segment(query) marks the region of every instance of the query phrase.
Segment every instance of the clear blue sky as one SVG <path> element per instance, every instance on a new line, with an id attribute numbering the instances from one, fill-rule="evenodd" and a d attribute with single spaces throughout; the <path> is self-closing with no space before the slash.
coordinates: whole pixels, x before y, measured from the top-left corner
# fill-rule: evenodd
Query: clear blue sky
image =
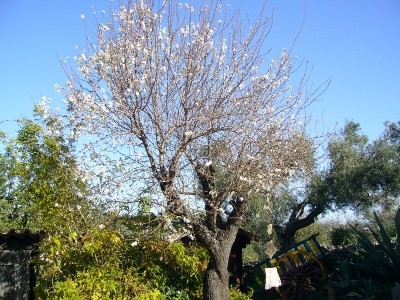
<path id="1" fill-rule="evenodd" d="M 382 133 L 384 120 L 400 121 L 400 0 L 308 0 L 305 11 L 306 0 L 269 0 L 269 9 L 275 8 L 274 25 L 267 47 L 272 47 L 276 53 L 283 47 L 289 47 L 301 25 L 306 12 L 305 24 L 293 54 L 308 59 L 313 67 L 312 81 L 317 85 L 330 77 L 332 81 L 331 85 L 315 108 L 315 117 L 331 129 L 337 124 L 342 127 L 346 119 L 351 119 L 361 124 L 363 131 L 373 139 Z M 108 0 L 81 0 L 77 1 L 55 0 L 0 0 L 0 30 L 1 34 L 0 55 L 0 120 L 13 120 L 23 117 L 31 117 L 33 105 L 44 95 L 59 100 L 61 96 L 55 93 L 53 84 L 65 82 L 66 78 L 57 58 L 73 57 L 76 53 L 75 45 L 84 45 L 86 32 L 90 35 L 93 5 L 100 11 L 109 7 Z M 242 0 L 241 10 L 252 15 L 258 12 L 263 2 L 258 0 Z M 0 125 L 1 130 L 12 131 L 13 126 L 8 122 Z M 225 0 L 234 8 L 238 7 L 240 0 Z M 80 14 L 87 16 L 81 21 Z"/>

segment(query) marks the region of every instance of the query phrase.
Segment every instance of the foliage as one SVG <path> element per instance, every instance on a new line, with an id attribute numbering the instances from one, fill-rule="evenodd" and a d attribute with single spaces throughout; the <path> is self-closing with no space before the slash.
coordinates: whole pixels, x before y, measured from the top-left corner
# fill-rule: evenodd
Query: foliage
<path id="1" fill-rule="evenodd" d="M 50 134 L 37 123 L 31 120 L 23 119 L 19 121 L 21 127 L 15 139 L 4 141 L 5 153 L 0 155 L 1 178 L 0 183 L 0 200 L 1 218 L 0 227 L 4 232 L 12 228 L 19 230 L 26 228 L 33 230 L 49 230 L 68 223 L 70 219 L 64 214 L 58 213 L 61 209 L 69 211 L 73 214 L 77 212 L 76 207 L 88 206 L 84 199 L 86 194 L 88 193 L 75 159 L 71 155 L 70 148 L 65 142 L 62 136 Z"/>
<path id="2" fill-rule="evenodd" d="M 312 235 L 314 234 L 318 234 L 317 241 L 324 247 L 329 247 L 331 244 L 330 234 L 334 229 L 336 225 L 336 224 L 328 222 L 316 221 L 310 225 L 304 228 L 303 228 L 296 232 L 295 239 L 296 241 L 300 241 L 308 238 Z"/>
<path id="3" fill-rule="evenodd" d="M 348 246 L 346 245 L 354 244 L 357 240 L 357 239 L 354 234 L 350 227 L 342 226 L 338 226 L 340 227 L 333 228 L 330 234 L 331 242 L 332 245 L 337 247 L 338 246 Z"/>
<path id="4" fill-rule="evenodd" d="M 361 207 L 367 207 L 377 203 L 385 203 L 396 197 L 400 194 L 400 157 L 397 151 L 398 146 L 398 142 L 394 142 L 388 138 L 391 125 L 387 125 L 386 130 L 382 137 L 368 144 L 368 140 L 366 136 L 359 133 L 360 129 L 359 124 L 352 122 L 348 122 L 342 132 L 343 138 L 332 141 L 329 146 L 329 150 L 331 159 L 331 168 L 328 175 L 325 180 L 329 185 L 329 191 L 330 199 L 339 207 L 347 206 L 356 208 Z"/>
<path id="5" fill-rule="evenodd" d="M 338 262 L 338 269 L 339 275 L 336 276 L 330 284 L 330 285 L 335 291 L 335 295 L 336 299 L 340 300 L 351 299 L 388 299 L 388 291 L 393 287 L 389 282 L 389 284 L 374 280 L 362 273 L 356 268 L 347 260 L 343 260 Z"/>
<path id="6" fill-rule="evenodd" d="M 386 299 L 390 294 L 392 288 L 400 281 L 400 248 L 399 240 L 392 239 L 387 232 L 380 218 L 375 214 L 376 229 L 369 227 L 369 230 L 373 237 L 372 241 L 367 234 L 353 226 L 353 229 L 358 238 L 358 243 L 354 246 L 349 246 L 348 250 L 353 255 L 350 262 L 343 261 L 339 267 L 340 273 L 340 277 L 332 284 L 340 290 L 342 294 L 347 295 L 350 293 L 355 297 L 366 299 Z M 395 224 L 398 238 L 400 235 L 400 207 L 395 216 Z"/>
<path id="7" fill-rule="evenodd" d="M 205 249 L 197 247 L 188 247 L 181 243 L 176 242 L 172 243 L 162 240 L 157 239 L 153 240 L 141 240 L 136 246 L 131 248 L 128 254 L 132 261 L 132 264 L 136 266 L 144 280 L 157 288 L 171 299 L 200 299 L 202 294 L 202 288 L 204 272 L 207 267 L 208 255 Z"/>
<path id="8" fill-rule="evenodd" d="M 230 288 L 229 297 L 230 300 L 251 300 L 252 298 L 252 294 L 246 294 L 237 289 L 233 288 Z"/>
<path id="9" fill-rule="evenodd" d="M 311 225 L 319 216 L 332 210 L 349 209 L 354 210 L 367 216 L 372 208 L 384 211 L 392 211 L 393 206 L 397 206 L 400 193 L 400 158 L 398 133 L 400 124 L 386 123 L 386 128 L 382 136 L 369 143 L 367 136 L 361 133 L 359 124 L 349 121 L 339 135 L 333 137 L 328 144 L 328 155 L 329 163 L 325 169 L 321 170 L 316 169 L 308 181 L 306 180 L 294 191 L 287 189 L 287 193 L 291 194 L 292 205 L 283 223 L 281 217 L 276 220 L 274 228 L 277 234 L 279 245 L 283 248 L 293 242 L 297 231 Z"/>
<path id="10" fill-rule="evenodd" d="M 147 299 L 164 299 L 160 291 L 149 286 L 140 276 L 134 266 L 124 260 L 130 260 L 126 253 L 129 246 L 117 231 L 101 227 L 82 233 L 73 232 L 68 236 L 56 236 L 42 246 L 41 250 L 42 254 L 39 261 L 37 261 L 37 266 L 40 271 L 40 278 L 36 293 L 45 299 L 81 299 L 85 298 L 98 299 L 132 299 L 132 297 L 150 297 Z"/>
<path id="11" fill-rule="evenodd" d="M 357 250 L 353 252 L 357 258 L 356 267 L 370 274 L 374 274 L 378 276 L 383 280 L 395 283 L 400 280 L 400 247 L 399 240 L 393 241 L 387 232 L 379 217 L 375 214 L 375 220 L 379 230 L 377 231 L 371 227 L 369 229 L 374 238 L 377 245 L 372 241 L 361 231 L 357 229 L 354 229 L 359 239 Z M 398 238 L 400 235 L 400 207 L 396 214 L 395 221 Z"/>
<path id="12" fill-rule="evenodd" d="M 114 229 L 102 226 L 80 234 L 73 233 L 67 237 L 54 237 L 50 243 L 45 243 L 41 250 L 43 254 L 38 262 L 38 266 L 41 271 L 41 275 L 37 291 L 43 298 L 78 299 L 90 297 L 96 299 L 200 299 L 202 294 L 202 278 L 208 257 L 204 250 L 196 247 L 188 248 L 180 243 L 171 243 L 161 240 L 144 240 L 130 242 Z"/>
<path id="13" fill-rule="evenodd" d="M 255 250 L 261 253 L 265 251 L 265 246 L 268 242 L 272 241 L 275 245 L 279 245 L 279 229 L 280 225 L 288 221 L 288 216 L 295 205 L 299 195 L 296 194 L 294 186 L 296 181 L 301 181 L 300 177 L 305 175 L 296 174 L 291 177 L 290 181 L 284 184 L 282 183 L 273 189 L 269 191 L 260 192 L 259 194 L 252 197 L 252 201 L 249 202 L 247 210 L 244 216 L 243 227 L 250 232 L 257 233 L 257 238 L 260 244 L 255 243 Z M 305 154 L 304 160 L 309 160 L 312 155 L 310 152 L 309 154 Z"/>
<path id="14" fill-rule="evenodd" d="M 52 299 L 110 299 L 134 299 L 152 299 L 156 300 L 167 299 L 159 290 L 150 288 L 140 281 L 139 277 L 134 270 L 124 270 L 115 267 L 115 265 L 101 267 L 97 267 L 84 271 L 80 271 L 72 278 L 68 278 L 64 281 L 59 281 L 55 282 L 51 296 Z"/>

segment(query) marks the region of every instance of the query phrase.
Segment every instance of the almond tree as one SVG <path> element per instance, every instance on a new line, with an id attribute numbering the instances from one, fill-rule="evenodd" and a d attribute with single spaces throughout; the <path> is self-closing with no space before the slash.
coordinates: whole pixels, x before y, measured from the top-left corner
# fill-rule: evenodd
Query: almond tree
<path id="1" fill-rule="evenodd" d="M 269 189 L 286 178 L 302 165 L 302 156 L 311 145 L 305 134 L 305 109 L 313 100 L 315 95 L 306 92 L 306 72 L 296 73 L 297 85 L 291 85 L 290 79 L 298 67 L 286 48 L 275 58 L 263 53 L 271 22 L 264 9 L 253 26 L 241 26 L 238 11 L 230 15 L 228 6 L 217 1 L 199 6 L 168 1 L 137 0 L 112 11 L 110 20 L 104 23 L 98 22 L 97 40 L 88 39 L 88 46 L 76 58 L 77 68 L 65 69 L 70 76 L 65 89 L 58 88 L 64 93 L 72 135 L 85 135 L 85 149 L 91 153 L 87 162 L 91 168 L 98 167 L 99 194 L 108 195 L 110 203 L 124 204 L 125 209 L 144 194 L 152 194 L 158 212 L 181 220 L 209 252 L 210 257 L 204 285 L 203 299 L 228 299 L 228 264 L 229 254 L 251 194 L 260 189 Z"/>

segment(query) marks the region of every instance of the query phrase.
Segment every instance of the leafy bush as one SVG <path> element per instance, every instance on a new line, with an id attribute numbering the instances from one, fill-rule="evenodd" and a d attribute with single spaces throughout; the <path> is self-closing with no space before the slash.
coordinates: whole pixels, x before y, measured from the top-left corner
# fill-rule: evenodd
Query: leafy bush
<path id="1" fill-rule="evenodd" d="M 344 246 L 348 245 L 353 244 L 357 241 L 357 239 L 352 228 L 340 226 L 340 227 L 333 228 L 330 234 L 331 242 L 333 246 Z"/>
<path id="2" fill-rule="evenodd" d="M 52 298 L 61 299 L 77 299 L 110 300 L 115 299 L 122 300 L 135 298 L 136 299 L 146 299 L 157 300 L 166 299 L 159 290 L 149 288 L 142 282 L 140 282 L 138 274 L 136 273 L 134 269 L 123 270 L 115 266 L 111 265 L 100 268 L 95 267 L 85 271 L 78 272 L 75 277 L 55 283 Z"/>
<path id="3" fill-rule="evenodd" d="M 392 239 L 385 228 L 380 218 L 375 213 L 375 221 L 377 229 L 369 227 L 370 234 L 374 237 L 370 239 L 368 234 L 354 227 L 352 227 L 358 239 L 358 243 L 353 246 L 349 246 L 347 249 L 352 256 L 350 261 L 342 261 L 339 267 L 340 275 L 331 285 L 339 291 L 343 298 L 338 299 L 351 299 L 357 297 L 364 299 L 386 299 L 390 294 L 392 289 L 400 280 L 400 206 L 396 212 L 395 221 L 395 225 L 397 236 L 396 240 Z"/>
<path id="4" fill-rule="evenodd" d="M 202 280 L 208 257 L 204 249 L 197 247 L 186 248 L 182 243 L 169 243 L 160 239 L 135 241 L 127 240 L 117 230 L 103 226 L 91 229 L 85 234 L 73 232 L 67 236 L 55 236 L 45 242 L 42 249 L 43 254 L 38 262 L 41 274 L 37 291 L 37 299 L 144 299 L 152 300 L 165 299 L 185 300 L 190 299 L 200 299 L 202 295 Z"/>
<path id="5" fill-rule="evenodd" d="M 330 283 L 330 286 L 334 288 L 335 292 L 336 299 L 340 300 L 341 299 L 382 299 L 380 298 L 386 299 L 387 290 L 392 285 L 385 286 L 387 285 L 383 283 L 369 278 L 363 273 L 355 267 L 354 267 L 353 263 L 347 260 L 342 260 L 344 261 L 339 261 L 338 268 L 339 275 Z"/>
<path id="6" fill-rule="evenodd" d="M 230 288 L 229 293 L 229 299 L 232 300 L 251 300 L 252 298 L 252 293 L 248 294 L 243 293 L 239 290 L 235 288 Z"/>
<path id="7" fill-rule="evenodd" d="M 89 297 L 99 300 L 98 295 L 102 295 L 101 299 L 129 299 L 130 297 L 124 295 L 134 295 L 143 292 L 150 291 L 146 283 L 141 282 L 135 270 L 124 265 L 123 259 L 127 246 L 123 238 L 118 231 L 105 227 L 101 226 L 89 228 L 84 232 L 73 230 L 69 234 L 57 233 L 50 234 L 41 246 L 41 257 L 35 262 L 40 274 L 37 288 L 37 299 L 81 299 Z"/>
<path id="8" fill-rule="evenodd" d="M 136 246 L 131 248 L 128 255 L 132 260 L 132 264 L 137 267 L 140 273 L 151 286 L 159 289 L 168 296 L 169 299 L 200 299 L 202 295 L 202 287 L 204 272 L 207 266 L 208 259 L 208 255 L 205 249 L 198 247 L 185 247 L 181 242 L 168 243 L 167 241 L 159 240 L 142 240 Z"/>
<path id="9" fill-rule="evenodd" d="M 375 240 L 375 242 L 370 240 L 366 234 L 355 228 L 354 229 L 358 237 L 358 244 L 355 250 L 351 250 L 356 259 L 356 265 L 359 269 L 371 274 L 378 276 L 380 279 L 394 283 L 400 281 L 400 246 L 399 242 L 400 232 L 400 209 L 399 207 L 395 217 L 396 228 L 398 240 L 392 241 L 379 217 L 375 214 L 375 220 L 379 230 L 377 231 L 371 227 L 369 229 Z"/>

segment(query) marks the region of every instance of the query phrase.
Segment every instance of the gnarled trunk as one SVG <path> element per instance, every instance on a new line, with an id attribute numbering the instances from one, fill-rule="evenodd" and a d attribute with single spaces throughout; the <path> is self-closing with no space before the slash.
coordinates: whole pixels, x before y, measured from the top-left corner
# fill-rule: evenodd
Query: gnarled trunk
<path id="1" fill-rule="evenodd" d="M 288 222 L 283 226 L 276 224 L 274 225 L 274 229 L 277 235 L 279 247 L 280 250 L 283 250 L 291 246 L 295 243 L 295 235 L 299 230 L 308 226 L 315 222 L 316 218 L 322 213 L 323 209 L 322 207 L 318 205 L 313 208 L 305 217 L 301 217 L 303 214 L 303 208 L 308 203 L 299 203 L 297 207 L 294 208 L 292 212 Z"/>
<path id="2" fill-rule="evenodd" d="M 228 265 L 231 249 L 236 237 L 238 230 L 238 226 L 231 226 L 233 227 L 221 231 L 214 245 L 204 245 L 208 250 L 210 254 L 210 258 L 203 285 L 203 300 L 229 300 L 229 278 Z"/>
<path id="3" fill-rule="evenodd" d="M 229 278 L 228 267 L 229 251 L 227 256 L 225 253 L 211 257 L 208 266 L 205 276 L 205 279 L 203 287 L 203 299 L 208 300 L 229 300 Z"/>

